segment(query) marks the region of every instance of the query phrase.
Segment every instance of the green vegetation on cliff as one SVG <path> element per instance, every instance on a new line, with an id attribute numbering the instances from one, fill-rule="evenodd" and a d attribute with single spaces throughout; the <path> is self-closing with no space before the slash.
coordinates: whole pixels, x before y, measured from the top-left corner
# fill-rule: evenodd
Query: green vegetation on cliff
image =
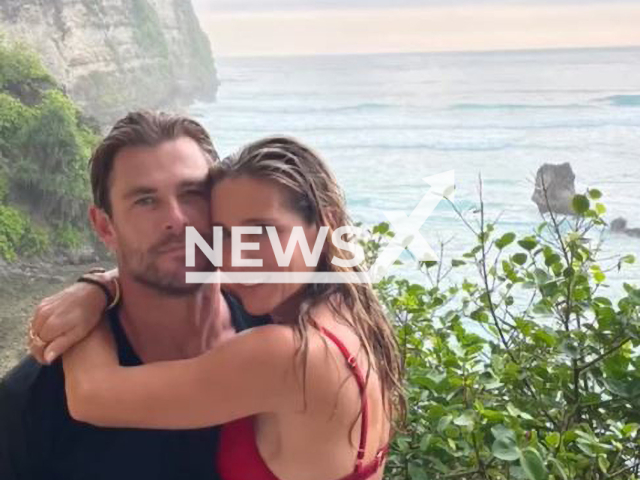
<path id="1" fill-rule="evenodd" d="M 13 44 L 0 37 L 0 258 L 11 261 L 20 256 L 41 255 L 55 248 L 74 248 L 86 234 L 86 209 L 89 199 L 87 161 L 98 137 L 82 118 L 76 106 L 63 92 L 39 61 L 37 55 L 21 44 Z"/>

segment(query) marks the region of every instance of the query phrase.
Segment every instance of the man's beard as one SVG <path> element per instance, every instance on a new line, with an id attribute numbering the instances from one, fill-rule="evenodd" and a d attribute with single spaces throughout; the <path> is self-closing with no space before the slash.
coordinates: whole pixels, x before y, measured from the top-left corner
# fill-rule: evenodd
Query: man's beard
<path id="1" fill-rule="evenodd" d="M 184 268 L 177 271 L 167 268 L 161 268 L 159 264 L 160 258 L 166 250 L 180 246 L 185 247 L 185 236 L 172 234 L 165 237 L 145 251 L 134 251 L 124 248 L 120 248 L 120 257 L 119 261 L 135 281 L 162 294 L 176 297 L 192 295 L 202 288 L 202 284 L 196 283 L 186 283 Z M 211 265 L 207 263 L 202 270 L 212 269 Z"/>

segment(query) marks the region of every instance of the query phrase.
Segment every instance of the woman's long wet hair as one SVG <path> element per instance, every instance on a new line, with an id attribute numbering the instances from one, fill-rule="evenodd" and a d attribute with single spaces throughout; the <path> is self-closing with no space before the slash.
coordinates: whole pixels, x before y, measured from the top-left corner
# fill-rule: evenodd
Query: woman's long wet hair
<path id="1" fill-rule="evenodd" d="M 344 196 L 334 176 L 322 159 L 308 147 L 293 138 L 276 136 L 259 140 L 246 146 L 213 167 L 212 172 L 212 186 L 223 179 L 245 177 L 271 181 L 282 188 L 288 194 L 291 208 L 300 214 L 309 225 L 328 226 L 327 243 L 319 261 L 317 270 L 329 272 L 363 272 L 362 266 L 340 267 L 329 261 L 334 257 L 346 259 L 345 252 L 334 245 L 331 239 L 334 231 L 339 227 L 352 225 L 345 206 Z M 372 368 L 377 372 L 382 390 L 382 397 L 386 412 L 392 424 L 398 424 L 404 417 L 406 408 L 402 385 L 403 373 L 397 344 L 393 329 L 370 283 L 311 283 L 302 288 L 300 313 L 292 325 L 300 345 L 298 352 L 302 367 L 303 385 L 306 385 L 306 362 L 308 347 L 308 327 L 315 325 L 311 313 L 317 305 L 327 303 L 338 319 L 349 325 L 356 333 L 369 361 L 366 376 L 367 382 Z"/>

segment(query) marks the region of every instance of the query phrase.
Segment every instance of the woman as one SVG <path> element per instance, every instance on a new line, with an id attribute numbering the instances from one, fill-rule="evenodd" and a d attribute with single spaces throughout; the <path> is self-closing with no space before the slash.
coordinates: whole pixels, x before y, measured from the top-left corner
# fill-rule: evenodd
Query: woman
<path id="1" fill-rule="evenodd" d="M 75 419 L 102 426 L 152 428 L 194 428 L 223 424 L 216 461 L 222 480 L 267 479 L 381 479 L 392 423 L 402 415 L 401 367 L 393 333 L 370 284 L 356 283 L 281 284 L 253 283 L 227 285 L 251 315 L 270 315 L 274 323 L 238 334 L 195 359 L 153 363 L 137 367 L 120 367 L 108 325 L 98 325 L 89 336 L 66 353 L 63 359 L 69 412 Z M 330 259 L 349 259 L 331 240 L 333 231 L 349 224 L 343 198 L 335 179 L 322 160 L 309 149 L 293 139 L 276 137 L 255 142 L 214 168 L 212 175 L 212 222 L 226 233 L 222 269 L 227 272 L 257 270 L 230 267 L 229 233 L 234 226 L 274 226 L 281 246 L 287 246 L 295 227 L 301 228 L 312 249 L 321 227 L 329 227 L 317 267 L 308 267 L 298 244 L 287 267 L 279 267 L 267 233 L 244 235 L 243 240 L 258 243 L 258 249 L 249 253 L 262 261 L 261 271 L 314 272 L 360 272 L 359 267 L 337 267 Z"/>

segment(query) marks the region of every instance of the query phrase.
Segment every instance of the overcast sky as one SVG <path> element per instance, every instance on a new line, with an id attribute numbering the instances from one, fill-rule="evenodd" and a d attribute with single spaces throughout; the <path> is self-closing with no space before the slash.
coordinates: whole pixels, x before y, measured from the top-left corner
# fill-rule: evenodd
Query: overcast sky
<path id="1" fill-rule="evenodd" d="M 437 51 L 466 51 L 541 48 L 567 48 L 640 45 L 640 0 L 193 0 L 204 29 L 210 37 L 214 53 L 221 56 L 396 52 Z"/>

